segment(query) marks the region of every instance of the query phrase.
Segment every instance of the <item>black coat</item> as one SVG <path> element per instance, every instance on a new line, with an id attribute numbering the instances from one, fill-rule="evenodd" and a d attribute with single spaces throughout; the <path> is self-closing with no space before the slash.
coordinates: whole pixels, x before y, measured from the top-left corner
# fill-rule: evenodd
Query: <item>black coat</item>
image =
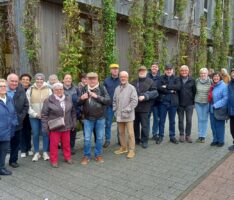
<path id="1" fill-rule="evenodd" d="M 196 92 L 196 86 L 195 81 L 192 77 L 188 77 L 188 79 L 185 84 L 183 82 L 181 76 L 180 78 L 181 86 L 181 90 L 179 92 L 179 105 L 182 106 L 189 106 L 194 105 L 194 101 Z"/>
<path id="2" fill-rule="evenodd" d="M 27 98 L 26 95 L 24 88 L 20 85 L 16 88 L 16 91 L 13 98 L 16 111 L 18 120 L 18 126 L 16 127 L 16 131 L 21 130 L 23 127 L 23 123 L 24 119 L 26 116 L 28 112 L 29 108 L 29 103 Z"/>
<path id="3" fill-rule="evenodd" d="M 156 87 L 157 88 L 159 84 L 160 78 L 160 74 L 159 70 L 156 76 L 153 76 L 151 71 L 149 71 L 147 75 L 147 77 L 153 80 Z M 154 101 L 154 106 L 158 106 L 160 102 L 159 95 Z"/>
<path id="4" fill-rule="evenodd" d="M 166 104 L 167 104 L 170 106 L 178 106 L 179 104 L 178 92 L 179 92 L 181 88 L 181 84 L 180 80 L 177 76 L 173 75 L 169 77 L 165 75 L 162 75 L 160 78 L 159 84 L 158 85 L 158 89 L 160 97 L 160 99 L 161 103 Z M 165 86 L 167 87 L 162 87 Z"/>
<path id="5" fill-rule="evenodd" d="M 158 95 L 157 89 L 155 84 L 153 80 L 147 77 L 145 78 L 139 78 L 133 81 L 132 84 L 136 89 L 138 96 L 143 96 L 146 98 L 142 101 L 138 101 L 138 104 L 136 108 L 135 109 L 136 112 L 149 112 L 155 100 Z"/>

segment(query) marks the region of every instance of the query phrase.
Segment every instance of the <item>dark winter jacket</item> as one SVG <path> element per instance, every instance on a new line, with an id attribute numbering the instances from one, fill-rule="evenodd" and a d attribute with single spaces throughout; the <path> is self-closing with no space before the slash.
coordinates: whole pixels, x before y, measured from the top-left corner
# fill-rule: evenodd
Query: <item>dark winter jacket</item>
<path id="1" fill-rule="evenodd" d="M 115 90 L 120 84 L 120 82 L 119 78 L 107 77 L 104 81 L 104 83 L 103 83 L 111 99 L 111 105 L 112 107 L 113 98 Z"/>
<path id="2" fill-rule="evenodd" d="M 76 112 L 75 107 L 74 107 L 70 96 L 65 96 L 65 115 L 59 101 L 56 99 L 54 95 L 50 95 L 47 99 L 45 99 L 41 113 L 41 117 L 43 128 L 48 132 L 50 131 L 48 125 L 48 121 L 51 120 L 55 119 L 59 117 L 64 117 L 65 125 L 64 127 L 60 128 L 57 130 L 52 130 L 61 132 L 73 129 L 76 127 Z"/>
<path id="3" fill-rule="evenodd" d="M 191 77 L 189 76 L 187 81 L 184 84 L 183 81 L 182 77 L 179 78 L 181 83 L 181 88 L 178 93 L 179 93 L 179 105 L 182 106 L 189 106 L 194 105 L 194 101 L 196 93 L 196 87 L 195 80 Z"/>
<path id="4" fill-rule="evenodd" d="M 229 82 L 228 87 L 228 111 L 230 116 L 234 116 L 234 79 L 233 79 Z"/>
<path id="5" fill-rule="evenodd" d="M 138 97 L 140 96 L 144 96 L 146 98 L 142 101 L 138 101 L 138 104 L 136 108 L 135 109 L 136 112 L 149 112 L 151 108 L 151 107 L 154 103 L 155 100 L 158 95 L 158 93 L 156 87 L 156 86 L 153 80 L 147 77 L 145 78 L 139 78 L 133 81 L 132 84 L 136 89 Z"/>
<path id="6" fill-rule="evenodd" d="M 179 78 L 177 76 L 173 75 L 169 77 L 165 75 L 162 75 L 159 82 L 158 89 L 160 95 L 160 99 L 161 103 L 166 104 L 170 106 L 178 106 L 179 104 L 179 102 L 178 93 L 181 87 L 181 83 Z M 166 88 L 163 88 L 163 85 L 166 85 Z"/>
<path id="7" fill-rule="evenodd" d="M 88 86 L 84 87 L 79 97 L 78 98 L 78 106 L 83 105 L 83 110 L 84 118 L 90 120 L 94 120 L 101 119 L 105 117 L 105 113 L 106 107 L 107 106 L 111 104 L 111 100 L 108 93 L 106 89 L 103 85 L 99 85 L 98 87 L 90 91 L 93 92 L 98 96 L 97 98 L 89 97 L 89 98 L 85 100 L 81 100 L 80 97 L 81 96 L 86 93 L 88 93 Z"/>
<path id="8" fill-rule="evenodd" d="M 150 70 L 147 75 L 147 77 L 148 77 L 154 81 L 156 87 L 157 89 L 160 79 L 160 72 L 159 70 L 156 76 L 153 76 L 151 70 Z M 158 98 L 160 97 L 158 96 L 154 101 L 154 105 L 157 106 L 158 106 L 160 102 Z"/>
<path id="9" fill-rule="evenodd" d="M 1 99 L 0 102 L 0 137 L 0 141 L 10 141 L 11 138 L 14 134 L 15 130 L 15 126 L 18 125 L 18 121 L 16 112 L 13 100 L 8 96 L 7 95 L 6 105 Z"/>

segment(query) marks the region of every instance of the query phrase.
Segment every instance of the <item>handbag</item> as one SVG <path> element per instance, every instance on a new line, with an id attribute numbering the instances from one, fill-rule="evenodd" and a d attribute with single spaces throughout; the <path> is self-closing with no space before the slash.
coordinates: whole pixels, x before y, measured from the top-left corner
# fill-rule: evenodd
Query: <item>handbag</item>
<path id="1" fill-rule="evenodd" d="M 215 107 L 213 111 L 214 113 L 214 117 L 218 120 L 228 120 L 229 118 L 228 112 L 228 108 L 226 107 L 220 107 L 222 108 L 217 108 L 216 110 Z"/>
<path id="2" fill-rule="evenodd" d="M 56 130 L 65 126 L 65 124 L 64 117 L 58 117 L 58 118 L 51 120 L 48 121 L 48 123 L 49 129 L 53 131 L 54 130 Z"/>

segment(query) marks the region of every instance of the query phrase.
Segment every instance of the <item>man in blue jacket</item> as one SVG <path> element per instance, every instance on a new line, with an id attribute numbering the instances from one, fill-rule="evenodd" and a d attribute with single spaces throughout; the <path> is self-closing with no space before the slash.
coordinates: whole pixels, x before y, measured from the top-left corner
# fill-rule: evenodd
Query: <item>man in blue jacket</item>
<path id="1" fill-rule="evenodd" d="M 105 129 L 105 142 L 103 146 L 105 148 L 106 148 L 110 145 L 111 135 L 111 128 L 114 115 L 112 103 L 115 90 L 120 84 L 119 75 L 119 65 L 117 64 L 111 64 L 110 67 L 111 76 L 106 78 L 104 81 L 104 85 L 111 99 L 111 103 L 106 109 Z"/>

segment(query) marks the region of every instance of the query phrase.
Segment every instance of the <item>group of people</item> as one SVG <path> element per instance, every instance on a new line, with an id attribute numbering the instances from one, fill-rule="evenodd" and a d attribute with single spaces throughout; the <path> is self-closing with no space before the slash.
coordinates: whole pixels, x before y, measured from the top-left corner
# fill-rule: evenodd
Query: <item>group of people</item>
<path id="1" fill-rule="evenodd" d="M 118 154 L 125 154 L 128 159 L 135 157 L 135 145 L 141 145 L 144 149 L 148 147 L 149 133 L 152 132 L 152 138 L 157 145 L 164 141 L 165 124 L 167 115 L 169 120 L 169 134 L 170 142 L 174 144 L 181 142 L 193 143 L 191 136 L 193 108 L 197 111 L 198 123 L 198 138 L 195 142 L 204 143 L 207 135 L 208 121 L 209 115 L 213 138 L 211 146 L 221 147 L 224 145 L 225 121 L 230 118 L 231 133 L 234 140 L 234 69 L 231 70 L 231 78 L 224 68 L 222 73 L 214 72 L 210 75 L 207 68 L 200 69 L 199 76 L 196 80 L 190 76 L 189 67 L 184 65 L 179 68 L 179 76 L 176 75 L 172 64 L 165 64 L 163 75 L 160 75 L 159 64 L 155 61 L 149 70 L 144 66 L 140 66 L 138 70 L 138 77 L 129 84 L 129 75 L 127 71 L 119 71 L 119 64 L 110 64 L 110 76 L 105 79 L 103 84 L 99 83 L 98 73 L 92 72 L 82 75 L 81 81 L 77 86 L 73 85 L 72 74 L 65 74 L 60 83 L 56 75 L 51 75 L 47 83 L 44 74 L 38 72 L 35 76 L 35 81 L 32 85 L 32 77 L 28 74 L 23 74 L 19 77 L 15 74 L 9 74 L 6 80 L 0 78 L 0 175 L 12 175 L 11 171 L 6 168 L 5 163 L 7 153 L 10 149 L 9 165 L 14 168 L 19 167 L 18 160 L 18 151 L 21 150 L 21 157 L 33 156 L 32 161 L 37 162 L 41 157 L 45 160 L 50 160 L 51 166 L 58 168 L 58 149 L 61 145 L 65 163 L 73 164 L 71 154 L 75 154 L 75 144 L 77 128 L 77 122 L 79 121 L 83 130 L 84 140 L 83 157 L 81 161 L 81 165 L 87 165 L 91 159 L 92 134 L 95 142 L 94 155 L 95 161 L 100 163 L 104 162 L 103 155 L 103 148 L 108 148 L 111 141 L 112 123 L 115 117 L 117 124 L 118 141 L 121 147 L 113 153 Z M 179 139 L 176 139 L 175 120 L 177 112 L 178 118 Z M 39 139 L 40 134 L 43 138 L 42 154 L 40 154 Z M 150 124 L 151 114 L 153 114 L 152 127 Z M 233 144 L 228 150 L 234 150 Z M 33 145 L 33 153 L 31 142 L 31 134 Z M 127 130 L 128 142 L 125 136 Z"/>

